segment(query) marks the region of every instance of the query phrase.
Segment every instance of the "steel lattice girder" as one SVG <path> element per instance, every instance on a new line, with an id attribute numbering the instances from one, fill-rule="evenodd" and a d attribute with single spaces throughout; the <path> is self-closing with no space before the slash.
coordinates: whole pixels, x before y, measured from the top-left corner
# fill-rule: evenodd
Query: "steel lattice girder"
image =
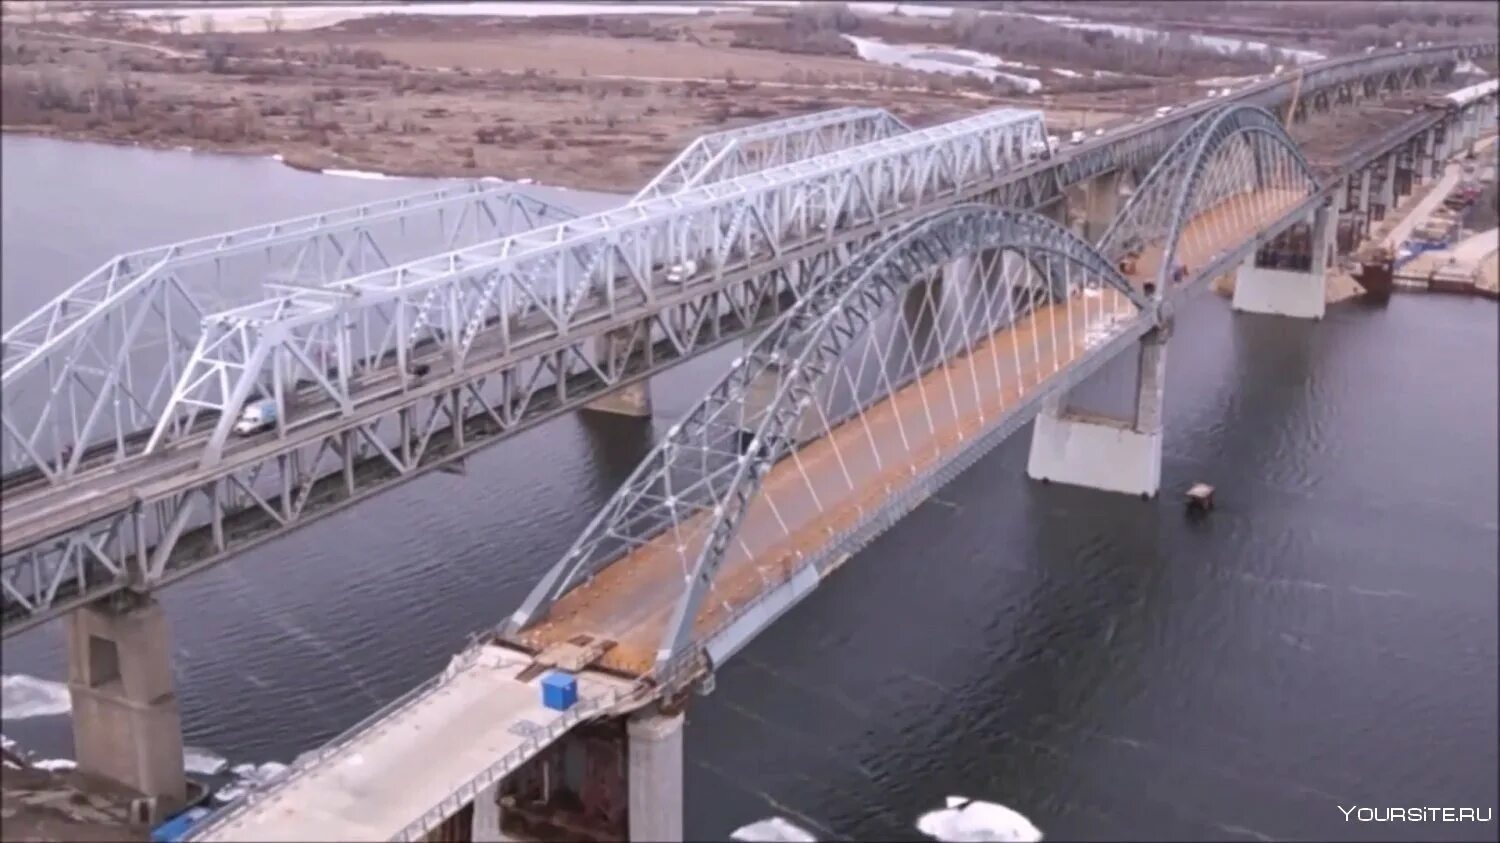
<path id="1" fill-rule="evenodd" d="M 140 448 L 134 435 L 157 424 L 176 376 L 194 348 L 204 312 L 224 304 L 209 296 L 254 299 L 270 289 L 320 284 L 389 263 L 406 241 L 430 230 L 429 250 L 485 240 L 545 221 L 574 215 L 573 211 L 495 184 L 474 183 L 253 227 L 128 254 L 111 260 L 4 334 L 3 413 L 8 493 L 27 477 L 44 482 L 63 482 L 76 471 L 86 455 L 76 444 L 97 445 L 106 463 Z"/>
<path id="2" fill-rule="evenodd" d="M 984 250 L 1013 250 L 1029 256 L 1040 251 L 1082 268 L 1092 283 L 1116 288 L 1152 318 L 1155 308 L 1121 276 L 1111 263 L 1072 233 L 1039 215 L 979 206 L 957 206 L 923 218 L 871 246 L 810 292 L 758 337 L 724 377 L 650 453 L 555 567 L 550 570 L 508 623 L 511 635 L 544 616 L 555 600 L 614 561 L 620 553 L 666 531 L 677 531 L 683 518 L 707 514 L 711 537 L 690 563 L 691 583 L 680 599 L 659 653 L 659 667 L 688 650 L 692 623 L 758 483 L 771 466 L 790 453 L 793 431 L 809 404 L 816 382 L 885 309 L 902 301 L 900 294 L 940 266 Z M 739 430 L 755 431 L 747 452 L 723 465 L 726 434 L 737 440 Z M 774 381 L 774 400 L 766 407 L 751 407 L 752 383 Z"/>
<path id="3" fill-rule="evenodd" d="M 4 579 L 12 586 L 5 591 L 6 636 L 17 628 L 11 621 L 17 617 L 36 622 L 55 615 L 66 607 L 127 585 L 85 580 L 83 570 L 65 560 L 59 549 L 75 544 L 74 538 L 105 533 L 109 523 L 134 510 L 150 514 L 167 506 L 171 495 L 211 484 L 182 472 L 152 483 L 138 495 L 113 508 L 101 507 L 74 517 L 48 518 L 48 525 L 34 525 L 21 536 L 19 519 L 7 519 L 6 542 Z M 1207 106 L 1182 111 L 1098 141 L 1090 141 L 1056 155 L 1053 160 L 1030 165 L 998 183 L 981 185 L 954 199 L 958 201 L 977 199 L 991 203 L 1035 207 L 1058 198 L 1068 184 L 1122 167 L 1142 169 L 1179 136 Z M 797 297 L 803 272 L 825 273 L 809 262 L 819 259 L 843 260 L 839 257 L 906 218 L 898 215 L 880 226 L 867 226 L 856 232 L 839 232 L 816 259 L 810 249 L 786 254 L 757 277 L 729 273 L 720 281 L 724 289 L 697 290 L 696 294 L 667 297 L 667 314 L 653 317 L 657 325 L 673 324 L 677 328 L 670 341 L 656 341 L 657 349 L 684 347 L 687 355 L 713 345 L 703 327 L 713 323 L 707 316 L 728 313 L 733 300 L 753 311 L 753 325 L 761 325 L 778 311 L 774 307 L 755 309 L 742 304 L 749 300 L 730 291 L 776 288 L 766 301 L 784 306 Z M 178 558 L 170 541 L 163 549 L 167 579 L 184 575 L 231 555 L 259 540 L 241 542 L 230 532 L 226 550 L 206 558 Z M 471 379 L 520 366 L 514 359 L 490 360 L 466 373 Z M 413 390 L 367 410 L 372 417 L 388 406 L 408 407 L 426 398 L 420 390 Z M 516 398 L 513 406 L 528 408 L 518 414 L 518 429 L 538 417 L 532 410 L 547 402 Z M 573 350 L 568 382 L 577 382 L 584 345 L 580 340 L 560 344 Z M 132 550 L 117 544 L 103 548 L 117 568 L 122 570 Z M 46 584 L 54 573 L 66 579 L 56 602 L 49 596 Z M 1361 154 L 1361 167 L 1381 157 L 1380 138 Z M 582 397 L 570 388 L 567 406 L 574 406 L 602 393 L 594 392 Z M 274 455 L 223 467 L 221 473 L 242 470 L 249 462 L 274 460 Z M 13 598 L 12 589 L 26 592 L 33 608 L 25 608 Z M 676 359 L 658 350 L 655 359 L 658 365 L 668 365 Z M 1288 84 L 1274 82 L 1252 87 L 1248 92 L 1279 85 L 1285 93 L 1291 90 Z M 745 327 L 724 330 L 723 340 L 743 334 Z M 161 584 L 132 578 L 135 587 L 149 588 Z M 1384 61 L 1391 57 L 1378 54 L 1358 59 L 1367 62 Z M 433 379 L 435 384 L 460 383 L 462 378 Z M 195 528 L 189 525 L 182 535 L 190 539 Z M 544 354 L 548 345 L 524 353 Z M 528 394 L 541 395 L 548 388 L 544 385 Z M 481 413 L 469 419 L 470 425 L 479 423 Z M 357 426 L 354 420 L 338 422 L 343 426 Z M 276 529 L 293 529 L 300 521 Z M 1215 264 L 1234 259 L 1230 254 Z M 1425 127 L 1438 119 L 1426 118 Z M 412 474 L 395 477 L 397 483 Z M 499 436 L 481 440 L 493 443 Z"/>
<path id="4" fill-rule="evenodd" d="M 1262 108 L 1234 104 L 1206 114 L 1162 156 L 1100 239 L 1097 249 L 1112 262 L 1120 259 L 1133 243 L 1162 242 L 1167 246 L 1159 267 L 1158 290 L 1167 290 L 1166 278 L 1175 260 L 1176 243 L 1193 206 L 1216 202 L 1223 197 L 1206 195 L 1198 188 L 1205 169 L 1217 151 L 1232 137 L 1263 136 L 1285 151 L 1296 166 L 1297 186 L 1310 196 L 1321 187 L 1295 141 L 1288 136 L 1279 120 Z M 1256 172 L 1256 188 L 1271 187 L 1270 180 L 1277 176 L 1269 166 Z"/>
<path id="5" fill-rule="evenodd" d="M 910 131 L 910 127 L 882 108 L 847 107 L 703 135 L 696 139 L 635 196 L 633 202 L 637 203 L 694 188 L 701 184 L 725 180 L 840 149 L 848 148 Z"/>
<path id="6" fill-rule="evenodd" d="M 610 211 L 310 291 L 208 317 L 203 336 L 147 449 L 154 450 L 168 436 L 174 418 L 192 418 L 194 405 L 218 411 L 220 422 L 204 448 L 204 466 L 216 462 L 235 416 L 253 392 L 281 401 L 280 382 L 296 369 L 350 414 L 357 399 L 352 380 L 393 363 L 404 374 L 413 349 L 433 348 L 435 365 L 462 371 L 481 333 L 502 355 L 526 345 L 622 318 L 681 288 L 720 281 L 724 275 L 830 239 L 845 228 L 879 225 L 894 214 L 908 213 L 997 182 L 1045 143 L 1040 113 L 1003 109 Z M 310 350 L 328 351 L 314 363 Z"/>

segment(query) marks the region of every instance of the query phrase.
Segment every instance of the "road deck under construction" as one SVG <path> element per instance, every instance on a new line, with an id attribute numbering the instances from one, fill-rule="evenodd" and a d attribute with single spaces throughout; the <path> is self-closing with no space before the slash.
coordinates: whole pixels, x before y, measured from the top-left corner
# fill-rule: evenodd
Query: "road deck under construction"
<path id="1" fill-rule="evenodd" d="M 194 839 L 233 841 L 359 841 L 388 840 L 525 743 L 528 735 L 541 733 L 564 713 L 543 706 L 539 678 L 517 678 L 532 662 L 523 654 L 486 644 L 471 664 L 453 671 L 369 728 L 348 735 L 324 758 L 301 769 L 294 765 L 290 774 L 253 801 L 244 803 L 193 835 Z M 628 694 L 633 684 L 610 676 L 589 672 L 579 675 L 579 701 L 613 693 Z M 533 751 L 540 751 L 548 740 L 533 741 Z"/>
<path id="2" fill-rule="evenodd" d="M 694 623 L 694 640 L 701 640 L 767 588 L 782 581 L 807 558 L 820 552 L 830 539 L 903 489 L 905 480 L 962 448 L 966 442 L 1041 386 L 1054 372 L 1109 338 L 1111 331 L 1085 336 L 1085 308 L 1096 324 L 1101 313 L 1119 329 L 1135 317 L 1136 307 L 1122 295 L 1107 291 L 1038 308 L 865 410 L 771 468 L 745 514 L 736 541 L 720 567 Z M 693 558 L 705 539 L 706 519 L 700 515 L 638 547 L 559 599 L 545 618 L 516 636 L 517 643 L 539 651 L 583 634 L 616 642 L 599 660 L 600 666 L 640 676 L 652 667 L 670 615 L 683 592 L 686 575 L 681 558 Z M 1240 243 L 1304 199 L 1305 194 L 1258 192 L 1222 204 L 1196 217 L 1179 243 L 1179 261 L 1191 268 Z M 1137 284 L 1154 279 L 1161 249 L 1146 249 L 1132 278 Z M 675 547 L 680 542 L 688 551 L 680 556 Z"/>

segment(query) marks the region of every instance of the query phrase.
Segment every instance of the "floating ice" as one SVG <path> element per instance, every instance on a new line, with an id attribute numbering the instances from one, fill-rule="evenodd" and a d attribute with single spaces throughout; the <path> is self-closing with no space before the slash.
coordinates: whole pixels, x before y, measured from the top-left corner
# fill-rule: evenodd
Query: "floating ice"
<path id="1" fill-rule="evenodd" d="M 40 770 L 53 771 L 71 770 L 76 768 L 76 762 L 72 759 L 45 759 L 31 763 L 33 767 Z"/>
<path id="2" fill-rule="evenodd" d="M 221 756 L 208 750 L 187 745 L 184 749 L 184 765 L 187 772 L 200 775 L 212 776 L 221 773 L 228 765 L 228 761 Z"/>
<path id="3" fill-rule="evenodd" d="M 964 797 L 949 796 L 946 801 L 947 808 L 925 814 L 917 822 L 917 829 L 929 837 L 948 843 L 968 843 L 972 841 L 1009 841 L 1029 843 L 1042 840 L 1042 833 L 1023 815 L 1000 804 L 968 799 Z"/>
<path id="4" fill-rule="evenodd" d="M 219 789 L 213 793 L 213 797 L 215 801 L 223 803 L 231 802 L 241 797 L 245 793 L 246 788 L 235 785 L 230 785 Z"/>
<path id="5" fill-rule="evenodd" d="M 67 714 L 71 708 L 70 695 L 65 684 L 21 674 L 3 676 L 0 680 L 0 719 L 14 720 Z"/>
<path id="6" fill-rule="evenodd" d="M 743 826 L 731 833 L 730 838 L 737 841 L 745 841 L 749 843 L 815 843 L 816 839 L 813 835 L 800 827 L 780 817 L 773 817 Z"/>

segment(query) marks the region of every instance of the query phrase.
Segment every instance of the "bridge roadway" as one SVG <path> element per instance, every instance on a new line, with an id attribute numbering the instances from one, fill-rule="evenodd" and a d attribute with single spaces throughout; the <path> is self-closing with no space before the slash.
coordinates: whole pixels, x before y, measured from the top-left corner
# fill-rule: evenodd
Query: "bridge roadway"
<path id="1" fill-rule="evenodd" d="M 319 764 L 292 768 L 273 789 L 225 813 L 224 822 L 205 829 L 205 840 L 305 841 L 384 841 L 482 775 L 498 758 L 529 756 L 562 734 L 585 713 L 594 714 L 631 697 L 634 683 L 594 671 L 579 674 L 579 704 L 566 713 L 542 707 L 539 677 L 519 678 L 532 661 L 523 654 L 488 644 L 459 656 L 441 678 L 366 721 L 372 728 L 358 733 L 356 740 L 323 748 Z"/>
<path id="2" fill-rule="evenodd" d="M 1136 307 L 1119 294 L 1107 290 L 1093 297 L 1073 296 L 1070 301 L 1039 307 L 951 360 L 894 392 L 892 396 L 799 449 L 797 459 L 783 459 L 767 474 L 739 529 L 739 540 L 717 572 L 710 597 L 694 622 L 694 640 L 702 641 L 762 593 L 767 584 L 788 579 L 803 559 L 818 556 L 830 537 L 852 527 L 865 514 L 880 511 L 887 500 L 903 490 L 903 481 L 954 456 L 987 426 L 1047 384 L 1048 378 L 1114 337 L 1114 332 L 1086 336 L 1085 307 L 1093 320 L 1101 316 L 1118 332 L 1136 322 Z M 670 614 L 681 594 L 684 578 L 675 544 L 686 544 L 690 559 L 707 536 L 699 529 L 690 535 L 663 534 L 620 558 L 589 581 L 560 598 L 543 621 L 521 633 L 515 643 L 538 652 L 582 634 L 617 642 L 601 659 L 599 666 L 635 675 L 645 675 L 654 661 Z M 1189 267 L 1202 265 L 1284 215 L 1306 197 L 1288 191 L 1278 197 L 1264 191 L 1242 195 L 1194 218 L 1182 239 L 1178 258 Z M 1131 279 L 1138 285 L 1157 276 L 1160 248 L 1144 251 Z M 998 379 L 1001 387 L 980 395 L 969 385 Z"/>
<path id="3" fill-rule="evenodd" d="M 478 648 L 470 665 L 450 670 L 372 717 L 262 793 L 226 809 L 193 833 L 194 840 L 392 839 L 431 828 L 442 816 L 418 823 L 425 814 L 451 814 L 480 790 L 517 768 L 580 719 L 640 705 L 643 686 L 620 675 L 644 676 L 652 666 L 670 612 L 682 589 L 682 571 L 666 542 L 677 537 L 660 536 L 619 559 L 556 603 L 547 619 L 520 634 L 514 649 L 492 643 Z M 1111 339 L 1143 335 L 1151 327 L 1126 298 L 1108 290 L 1074 295 L 1066 302 L 1041 306 L 899 389 L 855 419 L 843 422 L 770 470 L 738 533 L 743 541 L 719 569 L 712 594 L 694 623 L 694 639 L 701 642 L 757 597 L 791 576 L 801 559 L 820 553 L 829 538 L 903 491 L 905 480 L 961 452 L 974 438 L 1045 388 L 1070 366 L 1099 356 Z M 1178 255 L 1191 267 L 1241 244 L 1306 199 L 1298 193 L 1240 195 L 1195 217 L 1185 230 Z M 537 683 L 517 676 L 533 659 L 519 650 L 540 651 L 583 633 L 616 641 L 581 677 L 581 706 L 566 719 L 540 706 Z M 1131 278 L 1138 285 L 1156 277 L 1160 251 L 1144 251 Z M 1086 335 L 1084 313 L 1113 320 L 1107 331 Z M 785 532 L 765 501 L 775 495 Z M 1000 388 L 981 393 L 966 385 L 997 382 Z M 518 734 L 539 728 L 538 739 L 527 742 Z M 879 445 L 884 462 L 877 466 L 871 440 Z M 817 503 L 804 478 L 814 478 Z M 900 446 L 902 425 L 911 449 Z"/>

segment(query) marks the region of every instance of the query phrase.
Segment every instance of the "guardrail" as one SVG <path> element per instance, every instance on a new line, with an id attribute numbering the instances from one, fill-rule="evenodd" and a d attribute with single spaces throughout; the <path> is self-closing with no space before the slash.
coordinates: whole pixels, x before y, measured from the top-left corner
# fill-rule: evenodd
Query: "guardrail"
<path id="1" fill-rule="evenodd" d="M 580 722 L 600 714 L 639 691 L 639 686 L 626 691 L 616 689 L 581 700 L 544 728 L 533 733 L 517 746 L 391 837 L 390 841 L 417 841 L 476 798 L 480 792 L 516 769 Z"/>
<path id="2" fill-rule="evenodd" d="M 458 673 L 476 664 L 481 647 L 470 645 L 453 658 L 448 667 L 346 729 L 328 743 L 298 756 L 285 771 L 266 783 L 246 789 L 244 795 L 211 814 L 189 831 L 189 839 L 198 840 L 244 815 L 248 809 L 272 796 L 276 788 L 284 787 L 350 746 L 358 738 L 374 730 L 379 724 L 412 707 Z"/>

